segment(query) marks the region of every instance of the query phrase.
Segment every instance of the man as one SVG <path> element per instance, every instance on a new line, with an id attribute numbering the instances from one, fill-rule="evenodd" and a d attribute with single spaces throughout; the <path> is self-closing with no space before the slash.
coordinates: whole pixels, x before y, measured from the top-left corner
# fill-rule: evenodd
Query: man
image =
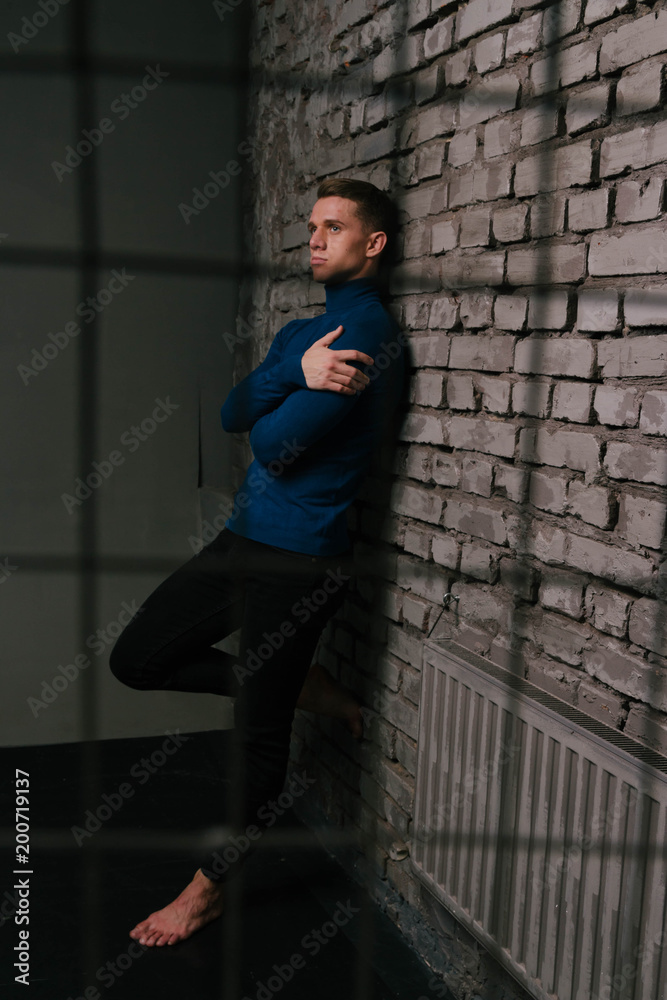
<path id="1" fill-rule="evenodd" d="M 322 182 L 308 225 L 313 278 L 326 286 L 326 312 L 312 319 L 291 321 L 277 333 L 264 361 L 229 394 L 220 413 L 225 432 L 249 431 L 254 459 L 235 498 L 234 508 L 220 535 L 158 588 L 120 637 L 112 653 L 111 668 L 117 678 L 134 688 L 210 692 L 234 696 L 235 737 L 244 774 L 234 835 L 204 861 L 191 882 L 171 904 L 140 922 L 130 933 L 141 944 L 163 946 L 183 940 L 222 912 L 223 883 L 238 871 L 262 833 L 276 818 L 271 806 L 284 787 L 295 706 L 343 718 L 355 735 L 361 736 L 360 706 L 317 665 L 308 670 L 323 628 L 342 603 L 353 571 L 345 512 L 358 493 L 372 453 L 388 428 L 404 388 L 403 337 L 380 301 L 378 279 L 381 257 L 395 233 L 394 209 L 387 196 L 367 182 L 338 178 Z M 241 626 L 239 658 L 211 648 L 214 643 Z"/>

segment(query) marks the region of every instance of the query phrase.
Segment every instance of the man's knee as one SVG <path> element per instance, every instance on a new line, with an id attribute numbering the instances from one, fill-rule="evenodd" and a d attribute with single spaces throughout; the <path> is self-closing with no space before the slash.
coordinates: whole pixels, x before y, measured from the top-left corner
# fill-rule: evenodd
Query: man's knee
<path id="1" fill-rule="evenodd" d="M 150 684 L 146 682 L 145 673 L 137 658 L 133 656 L 130 650 L 126 649 L 126 644 L 122 642 L 122 635 L 112 649 L 109 660 L 109 669 L 116 679 L 125 685 L 138 690 L 149 690 Z"/>

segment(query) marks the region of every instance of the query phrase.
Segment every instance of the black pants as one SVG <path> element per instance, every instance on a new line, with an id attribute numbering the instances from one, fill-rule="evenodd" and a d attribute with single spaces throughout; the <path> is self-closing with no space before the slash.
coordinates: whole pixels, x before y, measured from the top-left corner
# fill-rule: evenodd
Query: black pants
<path id="1" fill-rule="evenodd" d="M 288 762 L 294 709 L 323 628 L 342 603 L 352 574 L 351 550 L 337 556 L 310 556 L 252 541 L 225 528 L 217 538 L 175 572 L 152 593 L 118 639 L 111 653 L 110 667 L 116 678 L 133 688 L 215 693 L 235 697 L 235 831 L 202 861 L 201 870 L 212 880 L 223 881 L 237 873 L 265 829 L 274 823 L 278 810 L 271 807 L 283 790 Z M 238 658 L 211 647 L 239 627 L 241 632 Z"/>

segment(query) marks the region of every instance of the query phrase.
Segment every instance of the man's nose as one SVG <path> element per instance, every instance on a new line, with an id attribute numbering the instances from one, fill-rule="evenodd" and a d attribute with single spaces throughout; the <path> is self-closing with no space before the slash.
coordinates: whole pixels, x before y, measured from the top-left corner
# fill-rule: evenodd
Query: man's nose
<path id="1" fill-rule="evenodd" d="M 311 248 L 321 247 L 324 245 L 324 241 L 323 236 L 320 230 L 318 228 L 312 232 L 309 242 Z"/>

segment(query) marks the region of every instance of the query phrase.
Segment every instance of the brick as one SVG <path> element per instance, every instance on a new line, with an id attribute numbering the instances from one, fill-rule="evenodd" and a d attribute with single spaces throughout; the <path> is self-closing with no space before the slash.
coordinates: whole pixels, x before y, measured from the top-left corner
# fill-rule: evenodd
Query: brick
<path id="1" fill-rule="evenodd" d="M 518 23 L 511 25 L 507 33 L 505 57 L 508 61 L 519 55 L 524 55 L 536 51 L 539 47 L 540 32 L 542 25 L 542 13 L 538 12 L 522 20 Z"/>
<path id="2" fill-rule="evenodd" d="M 415 144 L 418 145 L 453 131 L 456 111 L 456 103 L 447 101 L 419 114 Z"/>
<path id="3" fill-rule="evenodd" d="M 443 405 L 444 393 L 444 376 L 440 373 L 433 373 L 419 372 L 415 378 L 415 404 L 423 406 L 440 407 Z"/>
<path id="4" fill-rule="evenodd" d="M 444 88 L 443 71 L 441 66 L 435 64 L 422 70 L 415 75 L 414 80 L 414 100 L 417 105 L 422 105 L 428 103 L 436 98 L 441 93 Z M 409 94 L 409 84 L 405 83 L 405 89 Z"/>
<path id="5" fill-rule="evenodd" d="M 584 666 L 587 672 L 616 691 L 649 704 L 664 711 L 667 704 L 661 692 L 664 688 L 660 671 L 653 671 L 645 660 L 630 654 L 619 644 L 609 640 L 604 650 L 587 652 L 584 659 Z"/>
<path id="6" fill-rule="evenodd" d="M 628 168 L 637 169 L 659 163 L 667 158 L 667 122 L 660 122 L 653 126 L 635 129 L 604 138 L 600 152 L 600 177 L 605 177 L 621 173 Z"/>
<path id="7" fill-rule="evenodd" d="M 565 560 L 570 567 L 603 579 L 607 579 L 620 585 L 640 589 L 645 588 L 650 581 L 653 567 L 651 561 L 634 553 L 622 550 L 614 545 L 610 545 L 588 538 L 572 535 Z"/>
<path id="8" fill-rule="evenodd" d="M 431 480 L 432 454 L 431 448 L 414 445 L 406 451 L 407 453 L 405 460 L 405 473 L 409 478 L 416 479 L 423 482 L 427 482 Z"/>
<path id="9" fill-rule="evenodd" d="M 619 116 L 632 115 L 659 107 L 661 103 L 663 68 L 662 62 L 653 62 L 626 71 L 617 86 L 616 95 L 616 111 Z M 665 24 L 667 29 L 667 18 Z"/>
<path id="10" fill-rule="evenodd" d="M 632 427 L 637 425 L 639 409 L 635 389 L 625 389 L 608 386 L 599 386 L 595 391 L 594 409 L 600 423 L 612 426 L 625 426 Z"/>
<path id="11" fill-rule="evenodd" d="M 626 292 L 624 303 L 624 313 L 626 322 L 630 327 L 667 326 L 667 286 L 663 287 L 642 289 L 631 289 Z"/>
<path id="12" fill-rule="evenodd" d="M 404 72 L 416 69 L 426 61 L 423 51 L 423 37 L 419 34 L 407 35 L 397 49 L 395 57 L 396 61 L 395 65 L 401 66 Z"/>
<path id="13" fill-rule="evenodd" d="M 578 480 L 574 480 L 569 483 L 567 499 L 570 513 L 588 523 L 604 529 L 611 526 L 612 512 L 610 493 L 608 489 L 598 486 L 588 486 Z"/>
<path id="14" fill-rule="evenodd" d="M 598 361 L 604 378 L 651 376 L 659 377 L 667 373 L 667 334 L 656 334 L 654 335 L 601 341 L 598 346 Z"/>
<path id="15" fill-rule="evenodd" d="M 486 292 L 466 292 L 461 296 L 460 315 L 463 326 L 468 329 L 477 329 L 490 326 L 492 322 L 493 298 L 492 294 Z"/>
<path id="16" fill-rule="evenodd" d="M 489 158 L 507 154 L 510 150 L 513 130 L 513 126 L 511 121 L 507 119 L 499 119 L 496 121 L 492 121 L 485 125 L 484 134 L 484 154 L 485 158 Z"/>
<path id="17" fill-rule="evenodd" d="M 533 199 L 530 209 L 530 227 L 531 235 L 534 239 L 563 233 L 565 228 L 565 212 L 566 200 L 564 196 L 560 195 L 541 195 Z"/>
<path id="18" fill-rule="evenodd" d="M 457 219 L 448 219 L 433 225 L 431 231 L 431 249 L 433 253 L 440 253 L 449 251 L 455 248 L 458 244 L 458 238 L 460 226 L 460 221 Z"/>
<path id="19" fill-rule="evenodd" d="M 399 698 L 394 698 L 389 703 L 384 713 L 387 722 L 395 727 L 411 739 L 416 739 L 418 734 L 418 710 Z M 415 653 L 412 661 L 416 667 L 420 664 L 421 658 Z M 385 791 L 381 789 L 381 794 L 384 802 Z"/>
<path id="20" fill-rule="evenodd" d="M 495 487 L 499 490 L 504 490 L 508 498 L 514 502 L 521 503 L 525 499 L 528 480 L 528 471 L 508 465 L 500 464 L 495 466 Z"/>
<path id="21" fill-rule="evenodd" d="M 421 330 L 425 329 L 428 319 L 429 304 L 421 299 L 416 300 L 410 300 L 405 303 L 402 314 L 402 321 L 404 328 L 411 330 Z"/>
<path id="22" fill-rule="evenodd" d="M 457 16 L 456 33 L 456 40 L 460 42 L 483 32 L 509 19 L 512 14 L 512 0 L 472 0 L 460 10 Z"/>
<path id="23" fill-rule="evenodd" d="M 603 38 L 600 54 L 600 72 L 606 74 L 667 50 L 667 11 L 662 10 L 631 21 L 623 25 L 615 31 L 606 34 Z"/>
<path id="24" fill-rule="evenodd" d="M 539 329 L 558 330 L 562 329 L 567 325 L 568 315 L 569 293 L 562 290 L 531 292 L 529 299 L 528 324 L 529 329 Z"/>
<path id="25" fill-rule="evenodd" d="M 534 145 L 545 141 L 557 135 L 558 127 L 558 109 L 554 106 L 538 106 L 524 111 L 521 128 L 521 146 Z"/>
<path id="26" fill-rule="evenodd" d="M 456 324 L 458 317 L 458 304 L 456 300 L 445 295 L 441 295 L 432 302 L 430 311 L 429 324 L 429 329 L 446 330 L 450 329 Z"/>
<path id="27" fill-rule="evenodd" d="M 520 203 L 509 208 L 497 209 L 493 214 L 492 228 L 495 239 L 501 242 L 513 242 L 523 240 L 526 236 L 526 227 L 528 211 L 528 205 Z"/>
<path id="28" fill-rule="evenodd" d="M 624 181 L 618 185 L 615 203 L 615 215 L 617 220 L 621 222 L 632 222 L 645 221 L 654 218 L 660 214 L 663 198 L 664 178 L 652 177 L 642 183 L 630 180 Z"/>
<path id="29" fill-rule="evenodd" d="M 579 330 L 590 332 L 611 332 L 617 330 L 619 325 L 619 295 L 615 289 L 583 289 L 578 292 L 577 325 Z"/>
<path id="30" fill-rule="evenodd" d="M 517 106 L 520 86 L 518 78 L 511 73 L 500 73 L 485 78 L 483 82 L 467 89 L 462 98 L 460 109 L 460 126 L 464 128 L 482 122 L 511 110 Z M 481 0 L 472 0 L 467 9 L 473 4 Z M 497 0 L 493 0 L 493 4 L 497 7 Z"/>
<path id="31" fill-rule="evenodd" d="M 444 439 L 442 423 L 438 417 L 422 413 L 413 412 L 408 414 L 402 425 L 400 435 L 400 440 L 437 444 L 444 444 Z"/>
<path id="32" fill-rule="evenodd" d="M 514 413 L 538 417 L 543 419 L 549 416 L 550 399 L 552 386 L 550 382 L 537 381 L 529 382 L 515 382 L 512 391 L 512 408 Z"/>
<path id="33" fill-rule="evenodd" d="M 432 475 L 435 482 L 439 485 L 450 487 L 456 487 L 460 479 L 460 470 L 458 461 L 454 456 L 440 453 L 436 453 L 434 459 Z"/>
<path id="34" fill-rule="evenodd" d="M 469 170 L 458 171 L 451 179 L 449 186 L 449 209 L 469 204 L 473 199 L 473 172 Z"/>
<path id="35" fill-rule="evenodd" d="M 516 429 L 513 425 L 484 418 L 454 417 L 450 421 L 449 431 L 450 445 L 455 448 L 480 452 L 510 458 L 514 456 L 516 437 Z"/>
<path id="36" fill-rule="evenodd" d="M 591 623 L 599 630 L 620 638 L 624 637 L 627 632 L 629 613 L 632 602 L 630 598 L 621 592 L 601 587 L 597 585 L 592 585 L 587 588 L 586 595 L 586 604 Z"/>
<path id="37" fill-rule="evenodd" d="M 443 210 L 442 185 L 426 187 L 421 186 L 415 190 L 403 192 L 398 200 L 399 207 L 409 220 L 422 219 L 431 214 L 437 214 Z"/>
<path id="38" fill-rule="evenodd" d="M 634 496 L 625 493 L 621 498 L 619 508 L 618 533 L 629 542 L 655 549 L 660 550 L 664 541 L 665 529 L 665 521 L 667 514 L 667 504 L 644 497 Z"/>
<path id="39" fill-rule="evenodd" d="M 554 391 L 552 406 L 552 418 L 587 424 L 590 419 L 592 400 L 594 387 L 589 384 L 578 382 L 567 382 L 563 381 L 556 384 Z"/>
<path id="40" fill-rule="evenodd" d="M 547 657 L 542 656 L 529 659 L 527 670 L 527 679 L 541 689 L 573 705 L 576 704 L 579 685 L 579 672 L 561 663 L 556 663 Z"/>
<path id="41" fill-rule="evenodd" d="M 440 565 L 456 570 L 458 567 L 460 555 L 460 546 L 455 539 L 448 535 L 434 535 L 432 542 L 432 552 L 434 561 Z"/>
<path id="42" fill-rule="evenodd" d="M 449 375 L 447 385 L 447 404 L 450 409 L 459 410 L 477 410 L 477 405 L 472 377 L 468 375 Z"/>
<path id="43" fill-rule="evenodd" d="M 403 228 L 403 257 L 406 259 L 425 256 L 429 251 L 431 239 L 430 229 L 428 229 L 424 220 L 420 220 Z"/>
<path id="44" fill-rule="evenodd" d="M 629 634 L 630 640 L 638 645 L 664 656 L 667 652 L 667 618 L 664 613 L 664 606 L 662 602 L 646 598 L 642 598 L 634 602 L 630 615 L 629 626 Z"/>
<path id="45" fill-rule="evenodd" d="M 538 596 L 539 601 L 544 607 L 554 611 L 558 611 L 575 619 L 583 617 L 583 602 L 584 582 L 580 576 L 561 570 L 544 569 Z"/>
<path id="46" fill-rule="evenodd" d="M 623 479 L 660 485 L 667 485 L 667 451 L 640 444 L 632 443 L 610 442 L 607 448 L 604 464 L 608 473 L 612 478 Z"/>
<path id="47" fill-rule="evenodd" d="M 431 12 L 430 7 L 430 0 L 416 0 L 407 10 L 407 22 L 406 24 L 407 30 L 411 30 L 429 20 Z"/>
<path id="48" fill-rule="evenodd" d="M 563 430 L 551 431 L 543 427 L 537 428 L 526 428 L 521 433 L 520 450 L 521 460 L 558 467 L 565 467 L 592 475 L 599 470 L 600 443 L 593 434 L 581 431 L 567 431 Z"/>
<path id="49" fill-rule="evenodd" d="M 487 208 L 469 210 L 462 215 L 461 220 L 460 243 L 461 247 L 486 246 L 490 243 L 491 210 Z"/>
<path id="50" fill-rule="evenodd" d="M 432 523 L 438 523 L 442 512 L 442 500 L 435 493 L 416 487 L 398 484 L 392 489 L 391 508 L 394 512 Z"/>
<path id="51" fill-rule="evenodd" d="M 466 254 L 458 256 L 450 255 L 442 265 L 442 286 L 451 289 L 460 289 L 468 287 L 493 286 L 503 284 L 505 268 L 505 252 L 476 252 L 472 250 Z"/>
<path id="52" fill-rule="evenodd" d="M 571 196 L 568 201 L 568 229 L 578 232 L 585 232 L 604 228 L 608 224 L 609 204 L 609 189 L 601 189 Z"/>
<path id="53" fill-rule="evenodd" d="M 449 353 L 449 338 L 442 334 L 412 337 L 410 341 L 410 349 L 413 356 L 414 367 L 443 367 L 447 365 Z"/>
<path id="54" fill-rule="evenodd" d="M 355 157 L 358 164 L 362 164 L 391 155 L 397 148 L 396 126 L 392 124 L 375 132 L 357 137 L 355 141 Z"/>
<path id="55" fill-rule="evenodd" d="M 467 621 L 475 623 L 483 628 L 486 627 L 494 633 L 499 629 L 506 632 L 510 630 L 512 617 L 513 602 L 495 589 L 482 584 L 458 582 L 451 587 L 459 598 L 459 613 L 461 617 L 465 616 Z M 482 638 L 477 632 L 477 638 Z"/>
<path id="56" fill-rule="evenodd" d="M 473 458 L 467 457 L 462 461 L 461 478 L 461 489 L 465 492 L 478 494 L 487 498 L 491 496 L 493 479 L 493 465 L 489 462 Z"/>
<path id="57" fill-rule="evenodd" d="M 586 246 L 582 244 L 538 246 L 527 249 L 509 249 L 507 260 L 507 279 L 510 284 L 519 285 L 560 282 L 569 284 L 583 280 L 586 272 Z"/>
<path id="58" fill-rule="evenodd" d="M 562 49 L 558 53 L 557 57 L 551 56 L 533 63 L 531 71 L 531 79 L 534 96 L 540 96 L 556 90 L 560 87 L 568 87 L 583 80 L 595 77 L 597 73 L 598 55 L 598 43 L 594 39 Z"/>
<path id="59" fill-rule="evenodd" d="M 486 411 L 501 414 L 508 413 L 509 406 L 511 384 L 508 380 L 486 376 L 477 375 L 474 380 L 476 389 L 482 396 L 482 408 Z"/>
<path id="60" fill-rule="evenodd" d="M 474 60 L 475 66 L 480 74 L 497 69 L 502 65 L 503 61 L 505 38 L 504 34 L 501 32 L 486 38 L 475 45 L 474 50 Z"/>
<path id="61" fill-rule="evenodd" d="M 575 94 L 567 101 L 566 116 L 566 124 L 567 132 L 571 135 L 575 135 L 587 129 L 598 128 L 608 122 L 611 93 L 610 85 L 605 83 Z"/>
<path id="62" fill-rule="evenodd" d="M 416 181 L 421 181 L 436 177 L 441 177 L 443 166 L 443 152 L 440 144 L 436 142 L 432 145 L 426 145 L 417 150 L 415 171 L 416 175 Z M 441 185 L 443 204 L 447 194 L 447 185 Z"/>
<path id="63" fill-rule="evenodd" d="M 544 651 L 552 658 L 571 665 L 578 666 L 582 661 L 582 655 L 590 639 L 591 631 L 589 626 L 569 620 L 561 615 L 545 610 L 538 627 L 536 627 L 533 634 L 536 644 L 543 647 Z"/>
<path id="64" fill-rule="evenodd" d="M 590 341 L 582 338 L 546 338 L 532 336 L 521 341 L 516 345 L 514 365 L 516 373 L 571 376 L 582 378 L 591 378 L 594 370 L 595 360 L 595 347 Z"/>
<path id="65" fill-rule="evenodd" d="M 558 474 L 549 473 L 545 471 L 533 471 L 530 476 L 529 495 L 529 502 L 540 509 L 555 513 L 563 513 L 566 505 L 567 491 L 567 478 Z"/>
<path id="66" fill-rule="evenodd" d="M 587 0 L 584 18 L 584 23 L 587 25 L 594 24 L 612 17 L 615 13 L 627 10 L 632 4 L 632 0 Z"/>
<path id="67" fill-rule="evenodd" d="M 551 45 L 559 39 L 575 31 L 581 14 L 581 0 L 561 0 L 561 2 L 550 6 L 544 11 L 543 32 L 543 45 Z"/>
<path id="68" fill-rule="evenodd" d="M 450 367 L 490 371 L 506 371 L 511 369 L 515 342 L 516 338 L 508 335 L 501 335 L 489 336 L 478 334 L 474 336 L 469 335 L 453 337 L 450 354 Z"/>
<path id="69" fill-rule="evenodd" d="M 448 585 L 448 580 L 438 565 L 404 555 L 398 555 L 397 578 L 396 582 L 398 586 L 436 604 L 441 605 Z"/>
<path id="70" fill-rule="evenodd" d="M 502 586 L 511 593 L 526 600 L 534 601 L 538 584 L 538 574 L 534 568 L 518 560 L 503 557 L 500 561 L 500 574 Z"/>
<path id="71" fill-rule="evenodd" d="M 524 295 L 498 295 L 495 300 L 494 311 L 494 321 L 496 326 L 503 330 L 509 330 L 522 331 L 525 326 L 527 314 L 528 300 Z"/>
<path id="72" fill-rule="evenodd" d="M 517 553 L 530 555 L 546 564 L 560 564 L 564 562 L 567 542 L 567 536 L 565 532 L 550 525 L 535 520 L 532 524 L 526 526 L 526 530 L 517 547 Z"/>
<path id="73" fill-rule="evenodd" d="M 579 710 L 594 718 L 615 728 L 619 728 L 621 721 L 625 718 L 624 699 L 612 692 L 606 687 L 593 681 L 584 680 L 580 681 L 577 691 L 577 705 Z"/>
<path id="74" fill-rule="evenodd" d="M 445 79 L 448 87 L 455 86 L 465 83 L 469 78 L 470 74 L 471 54 L 471 50 L 463 49 L 448 58 L 445 63 Z"/>
<path id="75" fill-rule="evenodd" d="M 533 155 L 520 160 L 517 164 L 515 174 L 515 193 L 518 198 L 544 192 L 563 189 L 576 185 L 584 185 L 590 182 L 592 170 L 592 150 L 590 141 L 583 141 L 550 151 L 546 165 L 544 154 Z"/>
<path id="76" fill-rule="evenodd" d="M 460 572 L 477 579 L 492 583 L 496 580 L 498 573 L 497 563 L 494 550 L 476 543 L 463 543 L 462 547 Z"/>
<path id="77" fill-rule="evenodd" d="M 667 436 L 667 391 L 650 391 L 645 394 L 642 405 L 640 420 L 640 430 L 646 434 Z"/>
<path id="78" fill-rule="evenodd" d="M 486 167 L 476 168 L 473 173 L 473 199 L 480 201 L 488 201 L 511 195 L 512 164 L 508 162 L 503 162 Z"/>
<path id="79" fill-rule="evenodd" d="M 476 130 L 472 129 L 467 131 L 458 132 L 452 137 L 451 141 L 448 145 L 447 162 L 453 167 L 461 166 L 472 161 L 475 156 L 477 143 Z"/>
<path id="80" fill-rule="evenodd" d="M 437 56 L 447 52 L 452 48 L 453 40 L 454 17 L 447 17 L 431 27 L 426 29 L 424 37 L 424 52 L 427 59 L 431 59 Z"/>
<path id="81" fill-rule="evenodd" d="M 667 232 L 664 228 L 628 227 L 619 235 L 600 234 L 598 238 L 592 241 L 589 256 L 589 273 L 593 276 L 662 273 L 667 273 Z"/>
<path id="82" fill-rule="evenodd" d="M 642 704 L 633 704 L 629 710 L 624 729 L 625 734 L 641 741 L 661 753 L 667 756 L 667 722 L 662 714 Z"/>

